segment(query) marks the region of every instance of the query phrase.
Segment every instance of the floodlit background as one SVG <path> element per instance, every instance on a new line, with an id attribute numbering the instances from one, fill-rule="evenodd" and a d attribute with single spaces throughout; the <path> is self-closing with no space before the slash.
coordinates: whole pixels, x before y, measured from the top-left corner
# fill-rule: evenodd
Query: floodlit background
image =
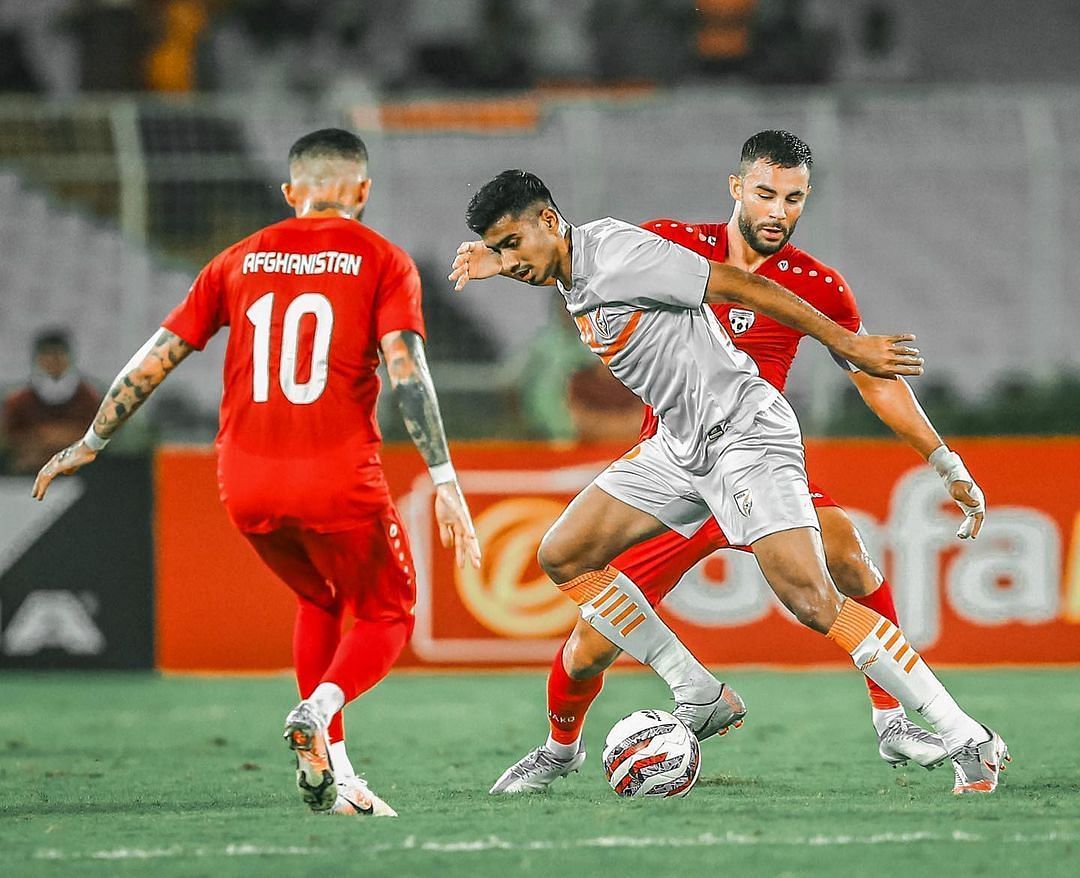
<path id="1" fill-rule="evenodd" d="M 933 863 L 943 875 L 1080 875 L 1080 783 L 1075 760 L 1080 644 L 1080 2 L 1065 0 L 0 0 L 0 677 L 0 858 L 7 874 L 436 875 L 596 874 L 911 875 Z M 455 295 L 445 278 L 471 193 L 503 168 L 528 168 L 547 181 L 568 218 L 727 220 L 732 209 L 726 183 L 744 139 L 763 128 L 790 128 L 814 149 L 813 192 L 793 241 L 844 274 L 871 330 L 916 332 L 928 373 L 912 383 L 933 420 L 987 492 L 990 515 L 976 543 L 955 540 L 959 515 L 935 474 L 877 421 L 819 345 L 805 343 L 788 388 L 807 437 L 808 470 L 849 512 L 893 588 L 903 629 L 969 712 L 1003 733 L 1015 756 L 1008 784 L 988 799 L 954 801 L 950 771 L 889 770 L 879 758 L 863 684 L 845 656 L 778 605 L 749 555 L 720 551 L 691 569 L 659 610 L 684 642 L 748 699 L 747 727 L 703 746 L 701 780 L 687 801 L 627 803 L 611 795 L 598 764 L 604 735 L 617 718 L 641 707 L 671 707 L 653 674 L 611 674 L 584 731 L 591 760 L 547 797 L 502 801 L 485 794 L 498 775 L 545 736 L 544 672 L 578 614 L 535 565 L 532 548 L 572 495 L 636 439 L 641 409 L 581 345 L 557 295 L 498 278 Z M 454 454 L 486 553 L 482 569 L 458 574 L 436 540 L 428 474 L 384 395 L 385 470 L 412 542 L 419 590 L 415 636 L 393 675 L 347 710 L 351 758 L 403 818 L 375 825 L 313 818 L 297 800 L 280 722 L 296 699 L 290 652 L 294 600 L 231 527 L 217 496 L 213 447 L 225 333 L 181 365 L 90 468 L 54 484 L 45 504 L 28 498 L 38 465 L 85 430 L 108 383 L 219 250 L 288 214 L 280 193 L 289 145 L 302 133 L 342 125 L 366 139 L 374 188 L 364 221 L 408 250 L 422 270 L 430 357 Z"/>
<path id="2" fill-rule="evenodd" d="M 463 209 L 475 187 L 506 167 L 525 167 L 542 175 L 571 219 L 728 218 L 727 178 L 744 138 L 764 127 L 790 127 L 815 150 L 814 192 L 795 241 L 842 271 L 859 297 L 870 328 L 916 331 L 930 366 L 919 393 L 945 432 L 982 434 L 1074 431 L 1080 422 L 1077 226 L 1073 207 L 1080 196 L 1080 13 L 1070 0 L 963 3 L 887 0 L 367 0 L 159 0 L 5 0 L 0 9 L 0 386 L 16 388 L 28 375 L 31 341 L 42 327 L 69 330 L 79 369 L 100 388 L 181 297 L 200 266 L 223 247 L 287 213 L 278 191 L 290 142 L 315 126 L 348 125 L 368 141 L 375 187 L 365 221 L 408 249 L 423 270 L 434 373 L 454 437 L 572 437 L 580 429 L 562 397 L 571 375 L 592 365 L 574 348 L 569 323 L 546 294 L 503 280 L 456 297 L 444 279 L 448 258 L 464 236 Z M 159 438 L 208 440 L 214 432 L 221 340 L 174 375 L 124 438 L 133 445 Z M 882 432 L 823 353 L 815 348 L 802 355 L 790 387 L 808 435 Z M 389 438 L 405 437 L 391 410 L 383 420 Z"/>

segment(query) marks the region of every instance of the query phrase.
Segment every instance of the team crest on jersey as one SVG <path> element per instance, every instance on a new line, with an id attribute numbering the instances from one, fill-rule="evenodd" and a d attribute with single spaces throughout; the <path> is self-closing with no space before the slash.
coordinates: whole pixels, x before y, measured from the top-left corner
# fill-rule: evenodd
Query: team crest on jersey
<path id="1" fill-rule="evenodd" d="M 602 307 L 598 307 L 594 312 L 594 321 L 602 336 L 607 336 L 610 334 L 608 321 Z"/>
<path id="2" fill-rule="evenodd" d="M 789 264 L 787 260 L 780 260 L 778 263 L 778 268 L 782 271 L 787 271 L 789 267 Z"/>
<path id="3" fill-rule="evenodd" d="M 756 314 L 752 310 L 738 309 L 731 309 L 729 312 L 729 321 L 732 331 L 737 335 L 741 335 L 751 328 L 755 320 Z"/>
<path id="4" fill-rule="evenodd" d="M 745 517 L 749 517 L 751 512 L 753 503 L 751 489 L 744 489 L 732 495 L 739 510 Z"/>

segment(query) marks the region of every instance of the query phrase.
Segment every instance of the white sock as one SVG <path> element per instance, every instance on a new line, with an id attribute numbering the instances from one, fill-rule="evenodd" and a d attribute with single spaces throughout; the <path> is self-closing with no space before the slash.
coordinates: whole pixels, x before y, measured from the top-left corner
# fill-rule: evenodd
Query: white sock
<path id="1" fill-rule="evenodd" d="M 715 698 L 718 682 L 677 638 L 649 604 L 636 584 L 624 574 L 609 567 L 578 578 L 559 587 L 580 605 L 582 618 L 607 639 L 641 662 L 650 666 L 668 683 L 678 703 L 700 699 L 704 695 Z"/>
<path id="2" fill-rule="evenodd" d="M 878 734 L 883 733 L 888 726 L 898 717 L 904 717 L 906 714 L 903 708 L 899 706 L 897 707 L 884 710 L 872 707 L 872 722 L 874 727 Z"/>
<path id="3" fill-rule="evenodd" d="M 563 761 L 568 760 L 577 754 L 581 745 L 580 737 L 570 744 L 564 744 L 553 739 L 549 733 L 545 747 L 559 759 Z"/>
<path id="4" fill-rule="evenodd" d="M 857 668 L 900 701 L 905 708 L 919 712 L 942 738 L 949 754 L 973 740 L 979 743 L 987 738 L 986 730 L 962 710 L 918 654 L 912 649 L 896 626 L 873 611 L 845 598 L 839 615 L 827 635 L 848 651 Z"/>
<path id="5" fill-rule="evenodd" d="M 325 727 L 336 713 L 343 708 L 345 701 L 343 690 L 334 683 L 324 682 L 318 685 L 307 700 L 313 704 L 321 716 Z"/>
<path id="6" fill-rule="evenodd" d="M 336 779 L 340 781 L 341 779 L 355 775 L 355 771 L 347 754 L 346 749 L 345 740 L 330 742 L 328 749 L 330 760 Z"/>

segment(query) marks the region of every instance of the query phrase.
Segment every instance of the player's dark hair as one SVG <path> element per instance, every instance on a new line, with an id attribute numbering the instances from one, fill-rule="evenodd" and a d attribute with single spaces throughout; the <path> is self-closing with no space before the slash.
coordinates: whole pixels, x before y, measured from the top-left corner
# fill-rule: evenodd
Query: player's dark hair
<path id="1" fill-rule="evenodd" d="M 812 168 L 812 154 L 809 146 L 802 140 L 790 132 L 782 130 L 766 130 L 753 135 L 743 144 L 740 161 L 740 173 L 744 174 L 756 160 L 763 160 L 769 164 L 782 168 L 793 168 L 805 165 L 809 172 Z"/>
<path id="2" fill-rule="evenodd" d="M 35 355 L 46 349 L 56 348 L 60 348 L 68 352 L 71 352 L 71 343 L 70 336 L 67 330 L 58 327 L 42 330 L 36 335 L 33 342 L 33 351 Z"/>
<path id="3" fill-rule="evenodd" d="M 548 206 L 559 211 L 548 188 L 536 175 L 523 170 L 512 169 L 504 171 L 480 188 L 471 199 L 466 210 L 466 223 L 474 233 L 483 236 L 492 225 L 504 216 L 517 216 L 537 206 L 543 207 Z"/>
<path id="4" fill-rule="evenodd" d="M 297 160 L 312 158 L 342 158 L 366 164 L 368 160 L 368 153 L 364 142 L 357 136 L 345 130 L 337 128 L 326 128 L 309 133 L 298 139 L 289 150 L 288 159 L 290 164 Z"/>

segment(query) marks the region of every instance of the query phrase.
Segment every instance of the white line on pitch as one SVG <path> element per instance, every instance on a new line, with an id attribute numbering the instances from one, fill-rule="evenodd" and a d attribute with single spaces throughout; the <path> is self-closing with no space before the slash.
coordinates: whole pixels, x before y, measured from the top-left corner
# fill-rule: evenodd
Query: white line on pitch
<path id="1" fill-rule="evenodd" d="M 821 835 L 782 837 L 770 837 L 729 832 L 723 834 L 705 833 L 694 836 L 668 837 L 603 836 L 584 839 L 515 841 L 496 836 L 450 841 L 426 841 L 410 836 L 398 843 L 374 844 L 364 850 L 368 855 L 410 851 L 445 853 L 472 853 L 496 850 L 525 851 L 601 848 L 615 849 L 719 847 L 724 846 L 808 846 L 817 847 L 923 843 L 930 842 L 963 843 L 1001 842 L 1015 844 L 1074 843 L 1080 841 L 1080 834 L 1052 832 L 1033 834 L 1016 833 L 990 836 L 956 830 L 948 833 L 925 831 L 863 835 Z M 67 852 L 57 849 L 41 849 L 33 855 L 40 860 L 131 860 L 195 857 L 199 858 L 228 856 L 309 856 L 332 852 L 320 848 L 291 846 L 264 846 L 252 844 L 232 844 L 219 848 L 171 846 L 158 848 L 123 848 L 83 852 Z"/>

